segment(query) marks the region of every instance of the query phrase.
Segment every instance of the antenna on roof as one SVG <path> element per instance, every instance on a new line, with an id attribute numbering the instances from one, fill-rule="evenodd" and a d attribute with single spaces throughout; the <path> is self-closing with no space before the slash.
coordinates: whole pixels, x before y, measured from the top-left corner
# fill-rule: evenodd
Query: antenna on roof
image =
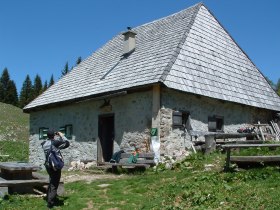
<path id="1" fill-rule="evenodd" d="M 131 30 L 133 28 L 129 26 L 128 25 L 127 30 Z"/>

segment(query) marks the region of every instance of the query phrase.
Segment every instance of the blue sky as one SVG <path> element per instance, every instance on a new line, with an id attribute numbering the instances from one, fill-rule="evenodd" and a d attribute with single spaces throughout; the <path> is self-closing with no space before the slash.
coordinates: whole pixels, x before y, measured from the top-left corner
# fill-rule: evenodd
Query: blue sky
<path id="1" fill-rule="evenodd" d="M 125 30 L 127 26 L 134 27 L 172 14 L 200 2 L 195 0 L 79 0 L 50 0 L 46 1 L 38 0 L 0 0 L 0 71 L 7 67 L 11 77 L 16 83 L 19 92 L 23 82 L 28 73 L 33 81 L 36 74 L 40 75 L 43 81 L 49 80 L 52 74 L 58 80 L 67 60 L 70 67 L 75 64 L 78 57 L 86 58 L 117 34 Z M 205 0 L 204 3 L 252 60 L 262 73 L 276 83 L 280 77 L 280 0 Z"/>

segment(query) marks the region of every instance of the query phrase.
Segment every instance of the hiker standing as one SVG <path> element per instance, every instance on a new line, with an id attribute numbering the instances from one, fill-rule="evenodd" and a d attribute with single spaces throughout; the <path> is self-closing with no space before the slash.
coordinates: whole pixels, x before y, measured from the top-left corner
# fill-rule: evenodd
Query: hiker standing
<path id="1" fill-rule="evenodd" d="M 57 200 L 57 191 L 61 176 L 61 169 L 53 169 L 53 167 L 48 163 L 47 158 L 48 153 L 51 147 L 54 148 L 59 151 L 66 148 L 70 146 L 68 139 L 60 132 L 55 132 L 52 130 L 48 130 L 47 135 L 48 139 L 45 141 L 41 143 L 43 149 L 45 154 L 46 158 L 45 164 L 44 164 L 49 175 L 49 184 L 47 192 L 47 207 L 52 208 Z M 58 137 L 59 135 L 59 139 L 55 139 L 56 134 Z"/>

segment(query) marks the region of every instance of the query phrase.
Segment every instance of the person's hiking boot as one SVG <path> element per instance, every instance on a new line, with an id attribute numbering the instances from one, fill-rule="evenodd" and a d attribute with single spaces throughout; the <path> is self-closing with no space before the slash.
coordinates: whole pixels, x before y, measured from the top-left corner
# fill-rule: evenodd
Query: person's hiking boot
<path id="1" fill-rule="evenodd" d="M 47 203 L 47 207 L 50 209 L 52 209 L 54 206 L 54 204 L 52 203 Z"/>

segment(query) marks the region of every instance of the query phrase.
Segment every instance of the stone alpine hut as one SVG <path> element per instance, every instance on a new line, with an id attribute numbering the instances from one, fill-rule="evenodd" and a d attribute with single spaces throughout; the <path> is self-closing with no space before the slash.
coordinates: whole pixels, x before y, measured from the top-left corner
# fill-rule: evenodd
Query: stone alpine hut
<path id="1" fill-rule="evenodd" d="M 30 162 L 44 162 L 44 158 L 40 143 L 46 136 L 47 128 L 53 128 L 64 132 L 71 142 L 71 148 L 63 151 L 66 162 L 83 159 L 92 159 L 100 161 L 108 161 L 114 152 L 120 149 L 131 150 L 135 144 L 144 151 L 150 148 L 151 132 L 160 143 L 161 154 L 178 155 L 190 147 L 191 132 L 235 132 L 239 128 L 258 121 L 265 122 L 272 119 L 275 113 L 280 111 L 280 98 L 271 87 L 263 75 L 205 5 L 201 3 L 174 14 L 134 28 L 118 34 L 90 56 L 84 60 L 70 72 L 24 108 L 24 112 L 30 113 Z"/>

